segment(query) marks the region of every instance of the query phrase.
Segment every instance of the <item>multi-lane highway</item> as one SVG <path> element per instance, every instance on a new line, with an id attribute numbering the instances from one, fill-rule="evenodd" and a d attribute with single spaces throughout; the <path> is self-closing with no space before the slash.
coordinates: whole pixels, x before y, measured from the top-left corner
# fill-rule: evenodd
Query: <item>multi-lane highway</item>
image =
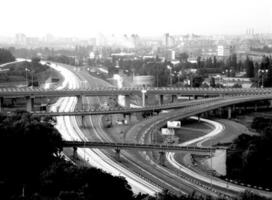
<path id="1" fill-rule="evenodd" d="M 193 191 L 197 191 L 201 194 L 210 194 L 213 196 L 219 196 L 222 194 L 230 196 L 237 195 L 237 192 L 244 191 L 244 188 L 233 186 L 226 188 L 226 183 L 219 180 L 211 182 L 209 178 L 200 176 L 196 173 L 193 173 L 175 161 L 173 154 L 167 154 L 168 161 L 173 165 L 176 170 L 166 168 L 157 164 L 152 158 L 149 153 L 143 152 L 122 152 L 122 159 L 126 162 L 118 163 L 114 158 L 114 152 L 95 149 L 88 149 L 84 148 L 78 150 L 78 154 L 90 164 L 103 169 L 115 175 L 122 175 L 127 179 L 135 192 L 142 192 L 152 194 L 161 191 L 162 187 L 178 193 L 179 192 L 187 194 Z M 150 134 L 153 130 L 157 129 L 168 120 L 173 120 L 187 117 L 207 111 L 234 104 L 244 102 L 263 99 L 272 99 L 270 89 L 266 90 L 247 90 L 246 94 L 263 94 L 258 96 L 257 95 L 226 98 L 221 97 L 213 99 L 203 100 L 202 103 L 193 104 L 189 107 L 163 114 L 145 121 L 132 127 L 126 134 L 127 140 L 145 143 L 150 143 Z M 65 113 L 73 112 L 77 107 L 77 98 L 75 97 L 78 93 L 73 93 L 80 91 L 80 95 L 91 96 L 97 95 L 94 91 L 99 92 L 98 96 L 108 96 L 110 90 L 112 95 L 135 92 L 134 89 L 126 89 L 120 90 L 110 88 L 108 84 L 108 83 L 93 77 L 84 72 L 80 72 L 72 73 L 68 66 L 63 66 L 51 64 L 51 67 L 59 71 L 65 79 L 62 85 L 55 91 L 50 91 L 46 94 L 53 95 L 60 94 L 60 96 L 68 96 L 60 98 L 50 109 L 54 112 L 58 111 Z M 61 133 L 65 140 L 78 140 L 85 141 L 92 139 L 110 142 L 114 140 L 106 134 L 101 125 L 101 115 L 97 116 L 88 116 L 87 122 L 92 127 L 89 129 L 83 129 L 79 126 L 80 122 L 80 118 L 73 116 L 61 116 L 57 117 L 57 123 L 56 127 Z M 8 96 L 25 95 L 46 95 L 45 91 L 40 89 L 34 90 L 29 89 L 25 90 L 9 89 L 0 91 L 2 95 L 7 94 Z M 149 90 L 159 94 L 174 94 L 178 94 L 176 89 L 151 89 Z M 99 103 L 100 99 L 97 97 L 83 97 L 83 101 L 89 104 L 94 103 Z M 205 96 L 207 91 L 214 92 L 209 94 L 220 94 L 221 90 L 205 90 L 201 89 L 201 94 Z M 188 93 L 183 90 L 187 95 L 200 94 L 200 90 L 188 90 Z M 103 90 L 99 89 L 91 89 L 100 87 L 105 86 Z M 225 90 L 223 94 L 229 94 L 230 91 Z M 232 90 L 231 94 L 236 94 L 237 90 Z M 208 139 L 208 135 L 200 140 Z M 138 93 L 142 89 L 137 89 Z"/>
<path id="2" fill-rule="evenodd" d="M 96 149 L 79 149 L 78 154 L 83 158 L 91 165 L 102 169 L 114 175 L 120 176 L 118 175 L 124 176 L 132 187 L 135 192 L 140 192 L 152 194 L 161 191 L 161 188 L 154 185 L 133 173 L 127 169 L 119 165 L 117 161 L 115 161 L 109 157 L 101 151 Z M 78 140 L 87 141 L 87 137 L 83 133 L 81 129 L 79 128 L 77 119 L 74 117 L 65 116 L 63 117 L 57 117 L 57 123 L 56 128 L 60 131 L 62 135 L 65 140 Z M 52 67 L 60 71 L 64 78 L 69 76 L 69 79 L 64 79 L 63 85 L 58 88 L 59 89 L 66 87 L 73 88 L 79 87 L 81 83 L 80 78 L 65 68 L 58 65 L 53 64 Z M 76 97 L 65 97 L 60 99 L 52 106 L 51 110 L 69 111 L 73 111 L 76 106 Z M 99 134 L 96 131 L 94 122 L 92 121 L 93 129 L 92 134 Z M 90 116 L 90 120 L 94 120 L 91 118 Z"/>
<path id="3" fill-rule="evenodd" d="M 136 131 L 144 134 L 142 135 L 148 135 L 152 134 L 152 130 L 157 129 L 165 124 L 169 120 L 176 120 L 192 116 L 207 111 L 218 108 L 224 106 L 235 104 L 243 102 L 252 101 L 259 99 L 271 99 L 271 95 L 267 95 L 259 96 L 245 96 L 228 98 L 218 99 L 211 103 L 207 103 L 190 107 L 185 108 L 175 111 L 154 117 L 146 121 L 143 127 Z M 246 190 L 247 189 L 254 190 L 263 195 L 270 197 L 272 196 L 271 192 L 257 190 L 250 188 L 235 185 L 231 184 L 228 184 L 220 179 L 212 180 L 211 177 L 206 177 L 198 174 L 178 163 L 174 159 L 174 153 L 170 153 L 166 155 L 169 162 L 177 169 L 182 173 L 186 174 L 194 179 L 198 180 L 198 183 L 206 186 L 210 185 L 209 189 L 221 194 L 229 195 L 233 195 Z M 209 134 L 203 137 L 187 142 L 181 145 L 187 145 L 198 142 L 203 142 L 214 135 L 220 132 L 222 128 L 221 129 L 219 125 L 215 125 L 215 130 Z M 131 135 L 132 134 L 138 134 L 132 131 Z"/>

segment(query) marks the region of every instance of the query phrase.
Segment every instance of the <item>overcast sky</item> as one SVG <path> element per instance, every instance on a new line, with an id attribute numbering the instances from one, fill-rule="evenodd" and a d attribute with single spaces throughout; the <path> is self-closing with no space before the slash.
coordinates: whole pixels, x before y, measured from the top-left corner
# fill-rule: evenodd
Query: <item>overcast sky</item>
<path id="1" fill-rule="evenodd" d="M 255 32 L 260 32 L 265 33 L 272 32 L 272 0 L 0 0 L 0 35 L 13 35 L 16 33 L 24 33 L 31 36 L 42 36 L 51 33 L 58 36 L 68 36 L 83 37 L 94 36 L 99 33 L 110 34 L 130 34 L 135 33 L 148 36 L 153 35 L 157 36 L 167 32 L 174 34 L 196 33 L 197 34 L 240 34 L 245 33 L 247 28 L 254 28 Z"/>

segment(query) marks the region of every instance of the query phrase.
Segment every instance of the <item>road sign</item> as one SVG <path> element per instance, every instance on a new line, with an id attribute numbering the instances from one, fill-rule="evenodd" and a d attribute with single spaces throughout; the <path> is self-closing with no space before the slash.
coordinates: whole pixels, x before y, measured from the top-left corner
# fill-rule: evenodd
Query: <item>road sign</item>
<path id="1" fill-rule="evenodd" d="M 167 121 L 167 127 L 170 128 L 181 128 L 181 122 L 179 121 Z"/>
<path id="2" fill-rule="evenodd" d="M 161 131 L 162 135 L 174 135 L 175 133 L 174 129 L 164 128 L 162 128 Z"/>

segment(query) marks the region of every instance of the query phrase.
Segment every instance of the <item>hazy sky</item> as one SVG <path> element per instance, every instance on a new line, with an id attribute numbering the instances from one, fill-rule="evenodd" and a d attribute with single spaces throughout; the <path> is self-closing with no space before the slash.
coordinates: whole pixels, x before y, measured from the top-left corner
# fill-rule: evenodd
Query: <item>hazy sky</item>
<path id="1" fill-rule="evenodd" d="M 261 32 L 263 33 L 272 32 L 272 0 L 0 0 L 0 35 L 13 35 L 18 32 L 33 36 L 42 36 L 51 33 L 58 36 L 70 36 L 83 37 L 94 36 L 99 33 L 110 34 L 126 34 L 137 33 L 140 35 L 161 35 L 167 32 L 174 34 L 194 33 L 201 34 L 238 34 L 245 33 L 247 28 L 254 28 L 255 32 Z"/>

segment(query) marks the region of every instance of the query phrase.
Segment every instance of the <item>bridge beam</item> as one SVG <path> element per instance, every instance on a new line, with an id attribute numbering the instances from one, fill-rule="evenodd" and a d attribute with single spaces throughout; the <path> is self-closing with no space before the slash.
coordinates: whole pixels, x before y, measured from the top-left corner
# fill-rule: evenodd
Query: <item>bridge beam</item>
<path id="1" fill-rule="evenodd" d="M 159 153 L 159 164 L 163 166 L 165 166 L 165 152 L 161 151 Z"/>
<path id="2" fill-rule="evenodd" d="M 2 112 L 3 108 L 3 106 L 4 98 L 2 97 L 0 97 L 0 112 Z"/>
<path id="3" fill-rule="evenodd" d="M 33 111 L 34 103 L 34 97 L 27 96 L 26 99 L 26 109 L 28 112 L 32 112 Z"/>

